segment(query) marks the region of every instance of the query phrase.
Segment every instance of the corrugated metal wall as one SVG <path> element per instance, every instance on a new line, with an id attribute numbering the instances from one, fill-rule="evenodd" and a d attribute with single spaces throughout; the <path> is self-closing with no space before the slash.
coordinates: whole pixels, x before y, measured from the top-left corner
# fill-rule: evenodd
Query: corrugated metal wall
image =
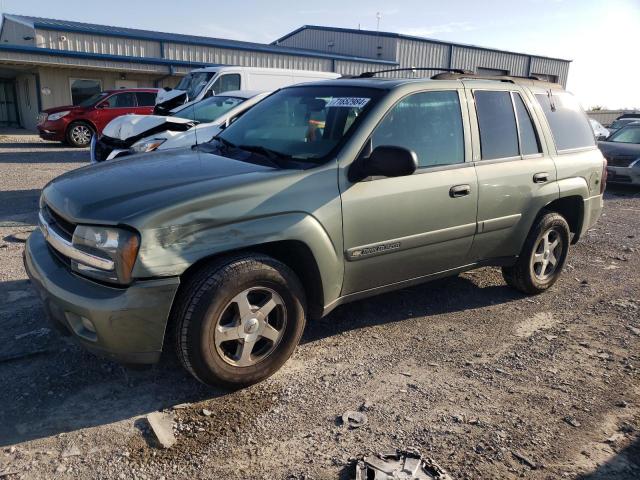
<path id="1" fill-rule="evenodd" d="M 557 77 L 560 84 L 566 87 L 569 67 L 569 63 L 553 59 L 535 57 L 531 57 L 531 69 L 530 73 L 533 75 L 538 74 L 553 75 Z"/>
<path id="2" fill-rule="evenodd" d="M 244 66 L 309 70 L 320 71 L 332 71 L 332 60 L 328 59 L 298 56 L 219 48 L 204 46 L 175 43 L 164 43 L 164 53 L 166 59 L 199 63 L 237 65 Z"/>
<path id="3" fill-rule="evenodd" d="M 286 39 L 279 44 L 283 46 L 314 50 L 331 53 L 394 61 L 396 56 L 396 51 L 397 39 L 383 36 L 345 32 L 338 32 L 326 30 L 314 30 L 306 29 L 293 36 Z"/>
<path id="4" fill-rule="evenodd" d="M 478 68 L 483 68 L 503 70 L 508 71 L 510 75 L 523 76 L 527 76 L 528 73 L 529 57 L 525 55 L 512 54 L 488 50 L 455 46 L 453 49 L 451 68 L 465 69 L 474 71 Z"/>
<path id="5" fill-rule="evenodd" d="M 345 75 L 358 75 L 364 72 L 373 71 L 377 71 L 390 68 L 393 68 L 393 66 L 386 65 L 382 65 L 375 63 L 354 62 L 348 61 L 341 61 L 335 60 L 335 71 L 340 74 Z"/>
<path id="6" fill-rule="evenodd" d="M 160 57 L 160 43 L 156 41 L 152 41 L 81 33 L 52 31 L 46 30 L 36 29 L 36 37 L 38 46 L 44 48 L 102 54 L 113 55 L 120 55 L 138 57 Z"/>
<path id="7" fill-rule="evenodd" d="M 34 46 L 36 42 L 35 37 L 35 33 L 33 28 L 24 24 L 5 17 L 2 28 L 2 35 L 0 38 L 0 42 L 18 45 Z M 32 37 L 32 40 L 25 40 L 25 37 Z"/>
<path id="8" fill-rule="evenodd" d="M 35 129 L 37 121 L 38 109 L 38 93 L 36 87 L 36 76 L 31 73 L 16 75 L 16 90 L 18 101 L 20 120 L 22 125 L 28 129 Z"/>

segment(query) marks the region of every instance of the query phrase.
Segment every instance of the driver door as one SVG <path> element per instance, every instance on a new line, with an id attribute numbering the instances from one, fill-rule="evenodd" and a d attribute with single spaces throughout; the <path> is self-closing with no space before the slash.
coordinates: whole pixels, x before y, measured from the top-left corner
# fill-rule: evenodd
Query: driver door
<path id="1" fill-rule="evenodd" d="M 342 191 L 343 229 L 345 252 L 345 277 L 342 296 L 413 279 L 469 264 L 469 253 L 475 233 L 478 196 L 477 180 L 471 159 L 471 149 L 468 120 L 462 109 L 464 95 L 461 90 L 415 92 L 399 101 L 386 115 L 373 132 L 371 138 L 372 146 L 391 145 L 411 149 L 418 155 L 419 168 L 413 175 L 391 178 L 368 178 L 353 184 L 344 178 Z"/>

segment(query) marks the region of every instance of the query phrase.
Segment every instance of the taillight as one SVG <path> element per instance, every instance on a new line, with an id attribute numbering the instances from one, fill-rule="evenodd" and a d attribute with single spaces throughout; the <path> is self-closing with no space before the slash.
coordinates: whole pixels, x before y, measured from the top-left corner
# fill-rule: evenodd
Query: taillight
<path id="1" fill-rule="evenodd" d="M 604 158 L 603 161 L 603 166 L 601 178 L 600 190 L 600 194 L 603 194 L 605 190 L 606 186 L 608 172 L 607 174 L 607 168 L 608 162 L 606 158 Z"/>

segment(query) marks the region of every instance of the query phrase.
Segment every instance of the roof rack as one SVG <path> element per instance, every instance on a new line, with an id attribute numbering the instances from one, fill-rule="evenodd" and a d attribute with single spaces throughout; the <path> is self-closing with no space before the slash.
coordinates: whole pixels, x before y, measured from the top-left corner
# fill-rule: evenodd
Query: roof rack
<path id="1" fill-rule="evenodd" d="M 473 75 L 474 72 L 467 70 L 460 69 L 456 69 L 433 67 L 420 67 L 416 68 L 402 68 L 388 69 L 376 71 L 363 72 L 355 78 L 371 78 L 378 74 L 385 73 L 407 71 L 413 72 L 414 71 L 435 71 L 448 72 L 463 75 Z"/>
<path id="2" fill-rule="evenodd" d="M 562 88 L 560 84 L 543 80 L 538 77 L 533 75 L 527 76 L 517 76 L 513 75 L 497 76 L 488 75 L 471 72 L 467 72 L 463 73 L 446 71 L 447 72 L 439 73 L 430 78 L 434 80 L 446 80 L 469 79 L 477 79 L 507 82 L 517 84 L 523 84 L 531 86 L 537 85 L 549 87 Z"/>

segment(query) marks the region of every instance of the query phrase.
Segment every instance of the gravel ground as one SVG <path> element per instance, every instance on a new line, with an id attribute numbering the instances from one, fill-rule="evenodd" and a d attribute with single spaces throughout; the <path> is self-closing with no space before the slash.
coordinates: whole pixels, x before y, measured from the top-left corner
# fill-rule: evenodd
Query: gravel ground
<path id="1" fill-rule="evenodd" d="M 33 227 L 39 192 L 45 183 L 60 173 L 87 164 L 88 152 L 42 142 L 30 135 L 0 135 L 0 373 L 0 478 L 99 478 L 352 479 L 352 459 L 358 455 L 412 446 L 436 460 L 454 478 L 524 478 L 640 479 L 640 192 L 628 189 L 608 191 L 604 217 L 572 251 L 564 275 L 550 292 L 528 298 L 506 287 L 497 269 L 486 268 L 448 279 L 340 307 L 327 318 L 309 325 L 300 348 L 282 370 L 264 383 L 236 392 L 218 391 L 199 385 L 180 369 L 171 353 L 156 367 L 135 372 L 87 353 L 49 329 L 39 303 L 26 278 L 21 261 L 24 237 Z M 177 442 L 171 449 L 159 449 L 144 417 L 154 411 L 165 411 L 173 420 Z M 363 410 L 369 422 L 356 430 L 343 426 L 339 416 L 347 410 Z"/>

